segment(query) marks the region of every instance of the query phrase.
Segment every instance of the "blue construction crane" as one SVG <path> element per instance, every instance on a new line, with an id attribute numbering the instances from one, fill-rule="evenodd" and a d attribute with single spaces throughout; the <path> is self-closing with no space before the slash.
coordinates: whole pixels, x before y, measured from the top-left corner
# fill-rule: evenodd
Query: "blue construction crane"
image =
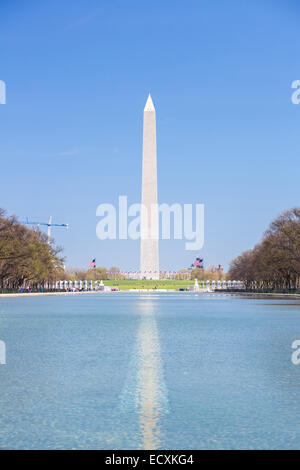
<path id="1" fill-rule="evenodd" d="M 56 224 L 52 223 L 52 216 L 50 216 L 48 222 L 49 223 L 43 222 L 41 222 L 29 221 L 27 217 L 26 221 L 21 222 L 21 223 L 29 225 L 46 226 L 48 227 L 47 232 L 48 244 L 50 244 L 51 238 L 51 227 L 55 226 L 56 227 L 65 227 L 67 230 L 69 226 L 68 224 Z"/>

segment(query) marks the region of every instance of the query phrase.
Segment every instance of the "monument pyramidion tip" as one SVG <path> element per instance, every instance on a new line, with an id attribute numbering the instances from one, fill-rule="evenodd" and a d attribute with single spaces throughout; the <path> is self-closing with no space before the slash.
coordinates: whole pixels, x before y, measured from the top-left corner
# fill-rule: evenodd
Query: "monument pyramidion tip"
<path id="1" fill-rule="evenodd" d="M 155 111 L 155 109 L 150 93 L 149 93 L 147 101 L 145 106 L 144 111 Z"/>

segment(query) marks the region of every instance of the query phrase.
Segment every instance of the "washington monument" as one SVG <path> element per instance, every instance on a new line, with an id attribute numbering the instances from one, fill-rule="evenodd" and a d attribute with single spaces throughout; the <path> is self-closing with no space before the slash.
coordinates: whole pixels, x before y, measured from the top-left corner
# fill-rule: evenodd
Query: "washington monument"
<path id="1" fill-rule="evenodd" d="M 157 174 L 156 151 L 156 115 L 154 106 L 150 94 L 149 95 L 144 110 L 143 133 L 143 151 L 142 174 L 142 197 L 141 220 L 141 240 L 140 263 L 141 279 L 148 279 L 159 280 L 159 256 L 158 247 L 159 229 L 157 199 Z"/>

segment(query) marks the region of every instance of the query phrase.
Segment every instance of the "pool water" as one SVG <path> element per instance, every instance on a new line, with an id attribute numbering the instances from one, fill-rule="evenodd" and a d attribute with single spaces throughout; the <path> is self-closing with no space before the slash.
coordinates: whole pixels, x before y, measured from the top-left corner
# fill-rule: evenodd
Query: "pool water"
<path id="1" fill-rule="evenodd" d="M 300 367 L 292 363 L 292 343 L 300 337 L 300 301 L 244 298 L 228 295 L 174 293 L 115 293 L 40 297 L 0 298 L 0 339 L 6 342 L 6 365 L 0 365 L 0 448 L 5 449 L 300 449 Z"/>

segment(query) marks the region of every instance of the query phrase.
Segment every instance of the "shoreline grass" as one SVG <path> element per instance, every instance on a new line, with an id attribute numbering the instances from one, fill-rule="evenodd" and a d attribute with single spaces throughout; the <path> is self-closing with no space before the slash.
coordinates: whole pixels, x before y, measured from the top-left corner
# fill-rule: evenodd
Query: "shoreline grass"
<path id="1" fill-rule="evenodd" d="M 189 281 L 185 280 L 107 280 L 102 282 L 107 286 L 117 287 L 121 290 L 138 289 L 160 289 L 175 290 L 186 289 L 189 287 L 194 285 L 194 281 L 190 280 Z"/>

